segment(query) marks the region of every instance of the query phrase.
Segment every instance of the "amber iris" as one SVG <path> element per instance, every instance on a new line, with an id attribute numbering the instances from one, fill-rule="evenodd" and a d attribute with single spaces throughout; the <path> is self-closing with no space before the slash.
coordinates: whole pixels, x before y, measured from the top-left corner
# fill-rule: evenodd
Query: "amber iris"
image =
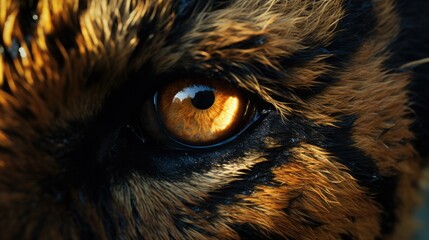
<path id="1" fill-rule="evenodd" d="M 214 144 L 226 139 L 233 134 L 242 123 L 244 119 L 248 101 L 241 91 L 225 82 L 215 81 L 188 79 L 180 80 L 168 85 L 158 93 L 157 100 L 157 107 L 160 118 L 167 130 L 174 138 L 183 143 L 195 145 L 205 145 Z"/>

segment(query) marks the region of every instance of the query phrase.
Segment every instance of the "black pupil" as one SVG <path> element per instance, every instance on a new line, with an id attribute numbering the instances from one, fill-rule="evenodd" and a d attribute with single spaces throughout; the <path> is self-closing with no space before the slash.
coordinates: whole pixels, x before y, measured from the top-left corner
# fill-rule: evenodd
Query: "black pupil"
<path id="1" fill-rule="evenodd" d="M 213 104 L 215 100 L 215 98 L 214 91 L 210 90 L 205 90 L 195 93 L 195 95 L 191 100 L 191 101 L 194 107 L 198 109 L 203 110 L 210 108 Z"/>

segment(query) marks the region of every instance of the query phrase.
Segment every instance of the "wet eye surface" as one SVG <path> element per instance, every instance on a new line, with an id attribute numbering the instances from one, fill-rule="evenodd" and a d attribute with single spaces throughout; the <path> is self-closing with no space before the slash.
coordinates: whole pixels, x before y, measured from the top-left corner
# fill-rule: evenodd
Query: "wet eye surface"
<path id="1" fill-rule="evenodd" d="M 147 110 L 150 106 L 146 104 L 141 117 L 143 130 L 148 133 L 153 137 L 163 142 L 167 139 L 186 146 L 203 147 L 217 145 L 232 139 L 247 127 L 255 117 L 256 113 L 255 108 L 245 93 L 236 87 L 222 81 L 199 79 L 181 79 L 165 86 L 156 93 L 153 100 L 153 111 Z M 160 138 L 160 134 L 166 135 Z"/>

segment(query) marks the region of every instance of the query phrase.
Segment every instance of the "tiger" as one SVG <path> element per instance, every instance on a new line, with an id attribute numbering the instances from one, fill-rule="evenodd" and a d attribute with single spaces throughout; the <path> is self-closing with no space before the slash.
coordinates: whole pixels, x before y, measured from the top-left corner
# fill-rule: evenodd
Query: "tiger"
<path id="1" fill-rule="evenodd" d="M 427 114 L 429 98 L 429 19 L 423 12 L 429 8 L 429 2 L 421 0 L 120 0 L 0 0 L 0 239 L 283 239 L 294 240 L 331 239 L 350 240 L 383 239 L 409 239 L 414 229 L 413 212 L 418 203 L 428 152 L 429 120 Z"/>

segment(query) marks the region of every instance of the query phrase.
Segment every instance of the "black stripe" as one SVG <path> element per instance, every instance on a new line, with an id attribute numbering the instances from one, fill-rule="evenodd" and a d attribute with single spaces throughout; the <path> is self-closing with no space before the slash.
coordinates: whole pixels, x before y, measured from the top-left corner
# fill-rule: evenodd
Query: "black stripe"
<path id="1" fill-rule="evenodd" d="M 211 6 L 212 5 L 211 9 L 212 11 L 216 10 L 225 9 L 231 5 L 234 1 L 232 0 L 212 0 Z"/>
<path id="2" fill-rule="evenodd" d="M 264 35 L 253 35 L 255 36 L 251 36 L 246 39 L 221 48 L 218 50 L 233 49 L 248 49 L 255 48 L 262 45 L 266 43 L 267 39 Z"/>
<path id="3" fill-rule="evenodd" d="M 38 17 L 37 8 L 38 0 L 29 0 L 27 1 L 22 1 L 20 5 L 19 6 L 19 10 L 18 15 L 19 25 L 22 32 L 26 39 L 27 43 L 29 43 L 34 32 L 36 25 L 37 27 Z"/>
<path id="4" fill-rule="evenodd" d="M 5 79 L 5 77 L 2 85 L 0 85 L 0 89 L 4 92 L 8 94 L 9 94 L 13 93 L 11 91 L 10 85 L 9 87 L 8 79 Z"/>
<path id="5" fill-rule="evenodd" d="M 55 59 L 55 63 L 60 69 L 66 64 L 66 60 L 61 51 L 58 45 L 59 42 L 63 48 L 69 53 L 72 49 L 77 49 L 78 45 L 76 41 L 77 36 L 80 31 L 80 26 L 76 23 L 66 23 L 59 28 L 54 29 L 52 33 L 46 36 L 46 42 L 49 50 L 49 54 L 52 59 Z M 48 64 L 50 63 L 45 63 Z"/>
<path id="6" fill-rule="evenodd" d="M 1 146 L 0 144 L 0 153 L 3 155 L 16 156 L 15 151 L 14 153 L 11 149 Z"/>
<path id="7" fill-rule="evenodd" d="M 175 16 L 174 25 L 172 29 L 167 38 L 166 43 L 168 45 L 173 44 L 190 30 L 194 27 L 195 18 L 194 13 L 198 13 L 204 9 L 208 5 L 210 1 L 203 3 L 201 1 L 191 0 L 180 0 L 175 3 L 173 11 L 175 12 Z"/>
<path id="8" fill-rule="evenodd" d="M 19 142 L 17 141 L 21 141 L 25 142 L 25 138 L 15 130 L 7 128 L 3 128 L 5 129 L 0 129 L 1 132 L 7 136 L 10 140 L 13 139 L 12 141 L 16 144 Z M 16 152 L 15 152 L 10 148 L 5 147 L 0 145 L 0 153 L 5 154 L 11 156 L 17 156 Z"/>
<path id="9" fill-rule="evenodd" d="M 106 234 L 108 240 L 116 239 L 124 233 L 122 233 L 126 228 L 127 222 L 124 217 L 113 205 L 112 194 L 110 190 L 107 186 L 102 186 L 95 188 L 82 188 L 80 193 L 84 199 L 75 199 L 69 203 L 69 210 L 73 218 L 74 222 L 77 226 L 76 229 L 79 230 L 80 239 L 98 239 L 102 234 Z M 100 233 L 94 232 L 94 225 L 90 222 L 88 222 L 86 214 L 81 212 L 81 210 L 78 206 L 79 204 L 92 205 L 96 208 L 97 214 L 101 219 L 105 233 Z"/>
<path id="10" fill-rule="evenodd" d="M 326 53 L 332 54 L 332 56 L 323 61 L 334 69 L 338 69 L 340 71 L 350 64 L 350 61 L 353 56 L 371 35 L 374 28 L 377 22 L 375 11 L 372 1 L 357 1 L 349 0 L 343 2 L 343 8 L 345 11 L 344 17 L 340 21 L 332 41 L 328 46 L 324 47 Z M 317 80 L 319 83 L 314 86 L 300 88 L 294 91 L 295 94 L 305 100 L 322 93 L 327 87 L 340 80 L 336 76 L 335 72 L 331 72 L 321 76 Z M 321 55 L 319 54 L 314 54 L 313 58 Z M 287 65 L 283 65 L 286 69 L 290 66 Z M 288 62 L 292 62 L 294 58 L 288 60 Z M 301 53 L 297 53 L 298 59 Z M 310 45 L 316 44 L 318 43 L 310 43 Z M 299 62 L 303 60 L 296 60 Z"/>
<path id="11" fill-rule="evenodd" d="M 61 50 L 58 46 L 58 42 L 63 49 L 69 52 L 73 49 L 77 49 L 78 47 L 76 40 L 77 35 L 81 33 L 80 22 L 80 16 L 86 11 L 88 6 L 88 2 L 84 0 L 79 0 L 78 8 L 76 12 L 71 16 L 69 22 L 65 22 L 58 26 L 54 26 L 53 32 L 45 36 L 48 48 L 50 52 L 51 57 L 56 60 L 56 63 L 61 69 L 64 65 L 66 60 L 62 54 Z"/>
<path id="12" fill-rule="evenodd" d="M 280 235 L 273 233 L 269 232 L 271 233 L 265 232 L 263 233 L 257 230 L 258 228 L 259 227 L 254 227 L 250 224 L 238 224 L 230 226 L 239 236 L 239 238 L 245 240 L 249 239 L 249 240 L 253 239 L 258 240 L 275 240 L 286 239 Z M 286 238 L 288 240 L 294 240 L 291 238 Z"/>
<path id="13" fill-rule="evenodd" d="M 352 139 L 352 131 L 356 117 L 354 116 L 349 116 L 347 117 L 341 117 L 336 124 L 337 127 L 333 127 L 317 126 L 315 130 L 318 133 L 309 138 L 309 143 L 316 145 L 327 150 L 337 158 L 339 162 L 348 167 L 352 176 L 358 180 L 359 185 L 368 188 L 373 194 L 378 192 L 378 183 L 381 179 L 378 169 L 373 159 L 366 155 L 362 150 L 355 147 L 355 143 Z"/>
<path id="14" fill-rule="evenodd" d="M 187 231 L 190 230 L 195 231 L 203 235 L 207 238 L 214 237 L 214 234 L 209 232 L 204 229 L 204 227 L 197 226 L 188 222 L 192 222 L 193 218 L 192 216 L 186 215 L 176 215 L 174 216 L 173 216 L 176 229 L 180 231 L 183 235 L 187 234 Z"/>
<path id="15" fill-rule="evenodd" d="M 127 221 L 120 211 L 114 207 L 113 202 L 111 190 L 107 187 L 103 185 L 99 191 L 97 195 L 96 194 L 97 201 L 96 205 L 100 207 L 101 211 L 100 216 L 102 216 L 103 227 L 106 231 L 107 236 L 109 240 L 115 240 L 119 236 L 123 235 L 122 230 L 123 232 L 126 228 Z"/>
<path id="16" fill-rule="evenodd" d="M 347 0 L 343 2 L 343 8 L 345 11 L 345 16 L 340 20 L 337 32 L 336 33 L 334 39 L 327 48 L 330 52 L 334 52 L 337 57 L 331 60 L 340 64 L 338 61 L 342 61 L 345 55 L 347 57 L 351 54 L 355 53 L 357 49 L 361 47 L 364 42 L 370 37 L 373 30 L 377 23 L 377 17 L 373 3 L 373 1 L 367 0 L 358 1 L 352 0 Z"/>
<path id="17" fill-rule="evenodd" d="M 139 240 L 144 240 L 144 238 L 141 234 L 141 226 L 144 224 L 142 219 L 136 207 L 136 201 L 135 197 L 131 196 L 130 195 L 132 214 L 133 219 L 136 224 L 135 223 L 134 230 L 135 234 Z M 122 229 L 125 230 L 125 228 Z"/>
<path id="18" fill-rule="evenodd" d="M 326 46 L 321 46 L 316 42 L 314 42 L 310 39 L 304 39 L 303 44 L 307 46 L 314 46 L 314 47 L 296 52 L 292 56 L 285 58 L 280 61 L 281 65 L 286 70 L 306 67 L 305 64 L 314 59 L 323 55 L 333 55 L 322 61 L 332 67 L 330 68 L 342 70 L 349 64 L 352 57 L 370 36 L 376 24 L 377 20 L 372 1 L 352 1 L 344 1 L 342 6 L 345 11 L 344 17 L 340 21 L 332 42 Z M 317 80 L 317 84 L 313 86 L 307 86 L 290 90 L 285 90 L 292 93 L 305 100 L 319 94 L 332 84 L 340 80 L 336 76 L 335 72 L 329 72 L 329 73 L 319 76 Z M 270 74 L 262 77 L 276 77 L 271 74 L 274 70 L 263 69 L 261 73 L 268 73 Z M 278 79 L 284 79 L 283 75 L 279 73 Z M 287 96 L 284 101 L 288 102 Z"/>
<path id="19" fill-rule="evenodd" d="M 32 230 L 31 235 L 31 239 L 34 240 L 42 239 L 43 237 L 43 235 L 41 235 L 43 228 L 46 227 L 46 223 L 45 222 L 47 218 L 46 214 L 45 216 L 41 216 L 40 218 L 36 220 L 37 222 L 37 223 Z M 18 239 L 24 239 L 22 238 L 15 238 Z"/>
<path id="20" fill-rule="evenodd" d="M 79 213 L 77 209 L 75 209 L 72 207 L 70 212 L 74 222 L 76 224 L 76 228 L 79 232 L 78 233 L 80 238 L 83 239 L 93 240 L 97 239 L 97 235 L 86 220 L 85 221 L 85 217 L 80 213 Z"/>
<path id="21" fill-rule="evenodd" d="M 290 92 L 304 100 L 307 100 L 322 93 L 326 89 L 330 86 L 339 81 L 339 79 L 335 77 L 332 77 L 336 74 L 333 72 L 329 72 L 329 73 L 318 76 L 316 80 L 315 79 L 316 84 L 311 86 L 296 88 L 298 89 L 291 89 Z"/>
<path id="22" fill-rule="evenodd" d="M 341 234 L 340 237 L 341 240 L 351 240 L 356 239 L 349 233 L 345 234 Z"/>
<path id="23" fill-rule="evenodd" d="M 377 188 L 378 192 L 375 196 L 375 200 L 382 205 L 383 211 L 381 217 L 381 232 L 384 236 L 393 233 L 397 222 L 396 209 L 401 203 L 397 202 L 399 201 L 396 196 L 398 185 L 398 176 L 393 176 L 391 177 L 384 177 L 377 183 L 379 187 Z"/>
<path id="24" fill-rule="evenodd" d="M 281 159 L 287 159 L 287 155 L 281 158 L 275 154 L 272 156 L 267 156 L 268 161 L 259 163 L 254 165 L 251 169 L 241 172 L 244 174 L 240 176 L 240 179 L 232 182 L 226 186 L 213 192 L 209 193 L 209 198 L 205 199 L 205 201 L 198 206 L 199 209 L 203 209 L 212 212 L 216 212 L 219 205 L 227 205 L 234 204 L 238 199 L 236 196 L 237 194 L 250 196 L 255 190 L 259 186 L 267 186 L 280 187 L 280 183 L 276 182 L 274 179 L 275 175 L 272 173 L 272 169 L 280 163 Z"/>
<path id="25" fill-rule="evenodd" d="M 174 11 L 176 16 L 173 31 L 170 35 L 168 39 L 172 40 L 167 42 L 173 42 L 181 37 L 186 31 L 192 29 L 193 25 L 196 15 L 201 13 L 204 11 L 209 11 L 211 12 L 227 8 L 231 4 L 232 0 L 209 0 L 205 1 L 191 0 L 179 0 L 175 2 Z"/>
<path id="26" fill-rule="evenodd" d="M 410 93 L 409 95 L 412 108 L 415 114 L 410 117 L 415 119 L 412 129 L 416 137 L 414 144 L 421 155 L 425 157 L 429 156 L 429 115 L 426 113 L 429 112 L 429 63 L 409 69 L 398 69 L 404 64 L 429 57 L 429 32 L 426 30 L 429 29 L 429 20 L 426 9 L 429 9 L 429 1 L 423 0 L 398 0 L 396 8 L 401 18 L 401 32 L 398 38 L 394 41 L 390 47 L 393 55 L 389 60 L 384 63 L 386 69 L 396 72 L 407 72 L 412 74 L 412 79 L 410 85 L 408 86 Z M 427 161 L 422 164 L 429 164 Z"/>
<path id="27" fill-rule="evenodd" d="M 315 138 L 313 141 L 314 144 L 326 149 L 337 158 L 339 162 L 348 167 L 352 176 L 358 180 L 358 184 L 368 189 L 368 196 L 373 197 L 375 201 L 379 203 L 383 208 L 382 218 L 380 223 L 383 235 L 393 232 L 397 218 L 395 212 L 397 201 L 395 196 L 396 192 L 398 178 L 397 176 L 387 177 L 380 175 L 374 160 L 369 156 L 365 154 L 362 150 L 355 147 L 355 143 L 351 138 L 352 134 L 351 133 L 356 117 L 350 116 L 348 117 L 344 117 L 335 125 L 340 126 L 340 128 L 334 129 L 330 127 L 321 127 L 318 131 L 323 134 L 323 138 L 319 139 Z"/>

